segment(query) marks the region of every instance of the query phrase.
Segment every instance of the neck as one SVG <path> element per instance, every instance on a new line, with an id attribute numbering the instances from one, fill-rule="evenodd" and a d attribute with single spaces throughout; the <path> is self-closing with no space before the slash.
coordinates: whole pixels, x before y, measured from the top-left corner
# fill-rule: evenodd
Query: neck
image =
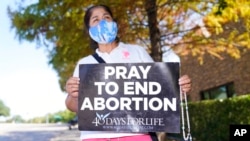
<path id="1" fill-rule="evenodd" d="M 112 50 L 118 46 L 118 43 L 116 42 L 111 42 L 113 43 L 105 44 L 98 44 L 99 48 L 98 48 L 100 52 L 106 53 L 110 53 Z"/>

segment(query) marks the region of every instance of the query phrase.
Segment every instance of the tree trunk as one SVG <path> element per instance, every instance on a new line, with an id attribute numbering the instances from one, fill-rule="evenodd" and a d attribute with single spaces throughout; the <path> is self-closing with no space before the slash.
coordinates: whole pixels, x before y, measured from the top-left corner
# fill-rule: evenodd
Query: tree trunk
<path id="1" fill-rule="evenodd" d="M 155 62 L 161 62 L 162 60 L 162 54 L 160 40 L 161 42 L 160 36 L 160 32 L 158 28 L 157 15 L 157 13 L 156 0 L 145 0 L 145 8 L 147 13 L 148 19 L 149 30 L 151 46 L 151 55 Z M 166 137 L 166 134 L 163 132 L 157 132 L 157 136 L 159 141 L 165 141 Z"/>
<path id="2" fill-rule="evenodd" d="M 149 30 L 151 45 L 151 55 L 154 60 L 154 61 L 159 62 L 163 61 L 162 60 L 162 54 L 160 42 L 160 32 L 158 28 L 157 15 L 157 13 L 156 0 L 145 0 L 145 8 L 147 13 L 148 19 Z"/>

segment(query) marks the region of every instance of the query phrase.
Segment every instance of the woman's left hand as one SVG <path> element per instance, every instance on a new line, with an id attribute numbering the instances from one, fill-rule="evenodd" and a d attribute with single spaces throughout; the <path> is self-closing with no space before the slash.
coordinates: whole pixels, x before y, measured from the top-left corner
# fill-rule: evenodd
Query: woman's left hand
<path id="1" fill-rule="evenodd" d="M 179 78 L 179 84 L 181 88 L 182 93 L 183 92 L 187 92 L 186 93 L 190 91 L 191 90 L 191 86 L 192 86 L 191 80 L 188 75 L 183 75 L 183 76 Z"/>

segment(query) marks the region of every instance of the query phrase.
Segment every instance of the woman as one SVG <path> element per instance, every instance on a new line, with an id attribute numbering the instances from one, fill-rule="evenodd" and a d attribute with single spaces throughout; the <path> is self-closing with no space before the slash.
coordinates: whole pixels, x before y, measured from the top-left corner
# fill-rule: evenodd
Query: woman
<path id="1" fill-rule="evenodd" d="M 119 41 L 117 37 L 117 25 L 115 21 L 114 23 L 112 12 L 107 6 L 103 5 L 98 5 L 89 8 L 86 12 L 84 19 L 85 26 L 89 32 L 91 39 L 91 43 L 90 45 L 103 60 L 107 63 L 128 63 L 149 62 L 153 62 L 153 60 L 146 51 L 143 47 L 137 45 L 125 44 Z M 151 141 L 151 138 L 149 134 L 141 133 L 117 133 L 105 131 L 81 131 L 81 141 L 95 141 L 118 140 L 122 141 L 126 140 L 133 141 Z M 79 64 L 89 64 L 98 63 L 98 61 L 91 55 L 83 58 L 78 62 L 74 72 L 73 77 L 69 78 L 66 84 L 66 90 L 68 94 L 65 102 L 68 109 L 74 112 L 77 112 L 78 99 L 79 77 Z M 191 80 L 186 74 L 179 79 L 179 84 L 183 92 L 189 92 L 191 88 Z"/>

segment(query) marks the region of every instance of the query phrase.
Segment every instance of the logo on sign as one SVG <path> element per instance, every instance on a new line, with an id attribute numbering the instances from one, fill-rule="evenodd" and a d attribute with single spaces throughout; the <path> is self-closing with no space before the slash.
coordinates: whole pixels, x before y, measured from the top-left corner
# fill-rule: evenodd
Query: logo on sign
<path id="1" fill-rule="evenodd" d="M 100 114 L 96 113 L 96 116 L 92 122 L 95 126 L 97 126 L 102 125 L 100 126 L 106 125 L 110 126 L 111 125 L 140 125 L 153 126 L 157 125 L 158 126 L 165 126 L 164 122 L 164 118 L 142 118 L 124 117 L 120 118 L 115 117 L 109 118 L 110 113 L 104 114 Z"/>
<path id="2" fill-rule="evenodd" d="M 110 114 L 111 113 L 105 114 L 106 115 L 96 113 L 96 117 L 93 121 L 92 123 L 96 125 L 94 126 L 103 125 L 105 124 L 105 120 Z"/>

